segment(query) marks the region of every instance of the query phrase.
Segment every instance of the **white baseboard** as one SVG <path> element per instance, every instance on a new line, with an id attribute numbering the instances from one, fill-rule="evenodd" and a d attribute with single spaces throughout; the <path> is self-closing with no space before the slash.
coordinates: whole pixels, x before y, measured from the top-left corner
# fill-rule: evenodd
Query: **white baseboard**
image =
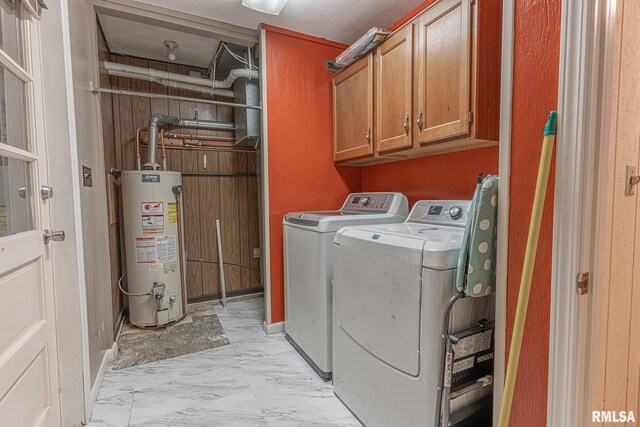
<path id="1" fill-rule="evenodd" d="M 92 413 L 94 408 L 101 385 L 109 363 L 113 361 L 116 357 L 118 353 L 118 346 L 115 340 L 112 347 L 106 351 L 103 358 L 95 381 L 92 387 L 91 392 L 91 400 L 89 406 L 91 410 L 90 413 Z M 90 415 L 88 418 L 91 419 Z"/>
<path id="2" fill-rule="evenodd" d="M 263 329 L 266 335 L 271 335 L 280 333 L 284 332 L 284 322 L 280 322 L 271 324 L 267 324 L 265 320 L 263 323 Z"/>

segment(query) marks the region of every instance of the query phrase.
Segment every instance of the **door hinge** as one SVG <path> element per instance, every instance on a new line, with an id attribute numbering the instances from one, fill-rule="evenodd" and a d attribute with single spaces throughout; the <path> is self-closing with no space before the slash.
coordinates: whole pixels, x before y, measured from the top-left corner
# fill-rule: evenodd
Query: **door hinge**
<path id="1" fill-rule="evenodd" d="M 583 272 L 578 275 L 577 282 L 577 291 L 579 295 L 585 295 L 588 293 L 589 289 L 590 273 L 588 272 Z"/>
<path id="2" fill-rule="evenodd" d="M 472 123 L 473 121 L 474 115 L 473 111 L 469 111 L 468 115 L 468 119 L 469 123 Z"/>

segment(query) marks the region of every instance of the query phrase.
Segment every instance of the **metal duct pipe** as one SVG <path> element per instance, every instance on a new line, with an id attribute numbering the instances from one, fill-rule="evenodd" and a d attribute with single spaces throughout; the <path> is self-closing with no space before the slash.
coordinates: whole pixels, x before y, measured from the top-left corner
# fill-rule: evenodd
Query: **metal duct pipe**
<path id="1" fill-rule="evenodd" d="M 242 77 L 250 79 L 259 79 L 259 72 L 254 70 L 244 69 L 239 69 L 231 70 L 228 77 L 224 81 L 216 80 L 212 80 L 204 78 L 158 70 L 104 61 L 103 65 L 108 74 L 113 75 L 121 73 L 117 75 L 148 80 L 153 79 L 159 83 L 164 84 L 163 81 L 167 81 L 180 82 L 204 87 L 208 90 L 223 89 L 227 89 L 233 86 L 235 79 Z"/>
<path id="2" fill-rule="evenodd" d="M 164 124 L 186 127 L 216 130 L 235 130 L 235 123 L 231 122 L 212 121 L 208 120 L 183 119 L 168 115 L 162 114 L 155 114 L 149 119 L 148 130 L 148 141 L 149 155 L 148 162 L 143 166 L 155 169 L 160 166 L 157 162 L 157 152 L 158 142 L 157 140 L 159 127 Z"/>

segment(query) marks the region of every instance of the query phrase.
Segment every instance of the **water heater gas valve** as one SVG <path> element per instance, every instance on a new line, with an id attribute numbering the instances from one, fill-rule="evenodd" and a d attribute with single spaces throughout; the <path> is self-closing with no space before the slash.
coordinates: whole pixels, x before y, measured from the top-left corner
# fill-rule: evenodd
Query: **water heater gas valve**
<path id="1" fill-rule="evenodd" d="M 163 299 L 165 295 L 165 284 L 163 283 L 154 282 L 151 294 L 156 301 L 160 302 L 161 301 L 158 301 Z"/>

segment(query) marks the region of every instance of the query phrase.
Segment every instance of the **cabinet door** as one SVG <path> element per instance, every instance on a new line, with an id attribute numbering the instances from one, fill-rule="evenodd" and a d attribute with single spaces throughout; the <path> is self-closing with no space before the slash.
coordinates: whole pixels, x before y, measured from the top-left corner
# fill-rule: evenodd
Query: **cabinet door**
<path id="1" fill-rule="evenodd" d="M 412 146 L 411 129 L 413 120 L 411 116 L 412 96 L 412 57 L 413 27 L 409 25 L 386 40 L 376 51 L 376 152 L 383 152 Z"/>
<path id="2" fill-rule="evenodd" d="M 368 56 L 359 60 L 334 78 L 333 93 L 334 101 L 334 161 L 341 161 L 373 155 L 373 77 L 372 54 Z"/>
<path id="3" fill-rule="evenodd" d="M 417 104 L 414 110 L 416 122 L 414 137 L 422 144 L 469 133 L 471 74 L 470 59 L 471 51 L 470 13 L 468 0 L 442 0 L 429 9 L 419 20 L 419 46 L 416 67 L 418 71 L 416 93 Z"/>

